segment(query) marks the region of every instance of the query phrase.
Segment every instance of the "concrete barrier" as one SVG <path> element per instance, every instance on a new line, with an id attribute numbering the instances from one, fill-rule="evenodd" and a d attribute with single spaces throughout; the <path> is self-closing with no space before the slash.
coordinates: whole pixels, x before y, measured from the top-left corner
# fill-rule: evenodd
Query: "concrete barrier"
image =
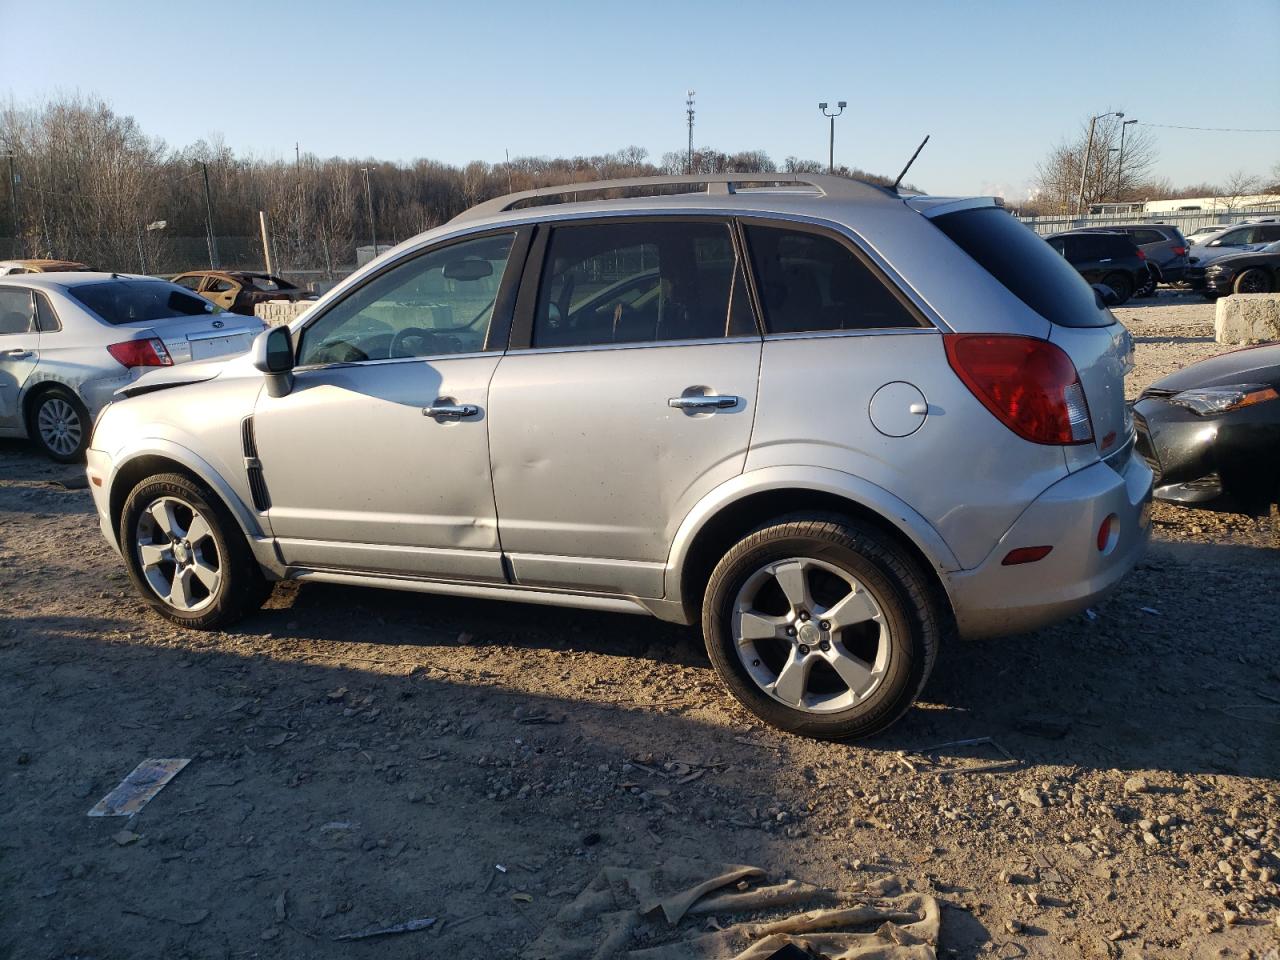
<path id="1" fill-rule="evenodd" d="M 1233 295 L 1219 299 L 1216 304 L 1215 323 L 1215 338 L 1218 343 L 1231 344 L 1255 341 L 1280 340 L 1280 294 L 1247 294 Z"/>
<path id="2" fill-rule="evenodd" d="M 274 300 L 255 304 L 254 309 L 256 316 L 271 326 L 285 325 L 303 313 L 313 305 L 314 301 L 291 302 L 284 300 Z"/>

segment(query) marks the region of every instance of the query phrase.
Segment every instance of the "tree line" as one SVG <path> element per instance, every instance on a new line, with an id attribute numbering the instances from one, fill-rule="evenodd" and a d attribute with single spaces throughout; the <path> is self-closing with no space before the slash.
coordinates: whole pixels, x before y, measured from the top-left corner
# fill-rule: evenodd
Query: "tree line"
<path id="1" fill-rule="evenodd" d="M 146 134 L 132 117 L 119 114 L 98 98 L 76 96 L 24 108 L 11 104 L 0 113 L 0 154 L 12 169 L 8 208 L 0 213 L 0 235 L 14 237 L 12 255 L 80 260 L 103 269 L 159 273 L 206 267 L 215 259 L 222 267 L 260 267 L 259 211 L 265 212 L 276 269 L 340 272 L 356 260 L 355 247 L 377 241 L 380 249 L 443 223 L 480 201 L 513 191 L 592 180 L 679 173 L 692 172 L 825 172 L 827 165 L 788 156 L 779 166 L 761 149 L 728 154 L 709 147 L 666 153 L 655 163 L 644 148 L 634 146 L 596 156 L 514 158 L 497 164 L 478 161 L 459 166 L 422 158 L 408 164 L 300 154 L 294 162 L 238 156 L 218 137 L 175 149 Z M 836 173 L 884 184 L 888 178 L 840 166 Z"/>

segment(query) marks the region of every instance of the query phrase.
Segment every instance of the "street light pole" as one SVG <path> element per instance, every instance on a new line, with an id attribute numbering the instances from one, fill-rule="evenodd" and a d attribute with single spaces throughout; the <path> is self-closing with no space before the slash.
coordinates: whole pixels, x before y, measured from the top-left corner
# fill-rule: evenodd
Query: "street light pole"
<path id="1" fill-rule="evenodd" d="M 1078 194 L 1076 216 L 1083 215 L 1085 183 L 1089 164 L 1091 159 L 1092 143 L 1097 120 L 1108 116 L 1124 117 L 1124 112 L 1107 112 L 1103 114 L 1091 117 L 1085 158 L 1082 167 L 1080 183 Z"/>
<path id="2" fill-rule="evenodd" d="M 378 254 L 378 247 L 376 235 L 376 231 L 371 193 L 370 174 L 368 166 L 361 169 L 365 178 L 368 217 L 370 226 L 374 257 L 376 258 Z"/>
<path id="3" fill-rule="evenodd" d="M 1122 126 L 1118 160 L 1118 164 L 1116 182 L 1116 197 L 1117 201 L 1122 200 L 1121 192 L 1122 188 L 1122 175 L 1124 152 L 1125 135 L 1127 126 L 1139 122 L 1135 119 L 1123 121 Z"/>
<path id="4" fill-rule="evenodd" d="M 824 116 L 829 118 L 830 122 L 829 147 L 829 166 L 828 170 L 829 174 L 834 173 L 834 119 L 842 114 L 847 105 L 846 101 L 839 101 L 835 112 L 828 112 L 829 102 L 822 102 L 818 105 L 820 110 Z"/>

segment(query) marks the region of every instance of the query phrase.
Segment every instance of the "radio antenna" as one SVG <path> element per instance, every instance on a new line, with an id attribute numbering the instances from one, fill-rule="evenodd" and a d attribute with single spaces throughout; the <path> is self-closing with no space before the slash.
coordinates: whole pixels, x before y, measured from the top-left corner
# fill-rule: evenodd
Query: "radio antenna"
<path id="1" fill-rule="evenodd" d="M 898 176 L 891 188 L 896 192 L 903 179 L 930 138 L 930 135 L 926 135 Z"/>

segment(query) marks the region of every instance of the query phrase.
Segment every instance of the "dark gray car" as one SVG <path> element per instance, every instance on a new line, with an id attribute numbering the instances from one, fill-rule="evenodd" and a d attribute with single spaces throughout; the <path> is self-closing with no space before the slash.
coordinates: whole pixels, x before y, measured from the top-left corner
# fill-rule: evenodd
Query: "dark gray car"
<path id="1" fill-rule="evenodd" d="M 1183 281 L 1188 265 L 1188 243 L 1177 227 L 1160 223 L 1144 223 L 1091 227 L 1083 229 L 1096 232 L 1125 233 L 1143 251 L 1157 282 L 1174 283 Z"/>

